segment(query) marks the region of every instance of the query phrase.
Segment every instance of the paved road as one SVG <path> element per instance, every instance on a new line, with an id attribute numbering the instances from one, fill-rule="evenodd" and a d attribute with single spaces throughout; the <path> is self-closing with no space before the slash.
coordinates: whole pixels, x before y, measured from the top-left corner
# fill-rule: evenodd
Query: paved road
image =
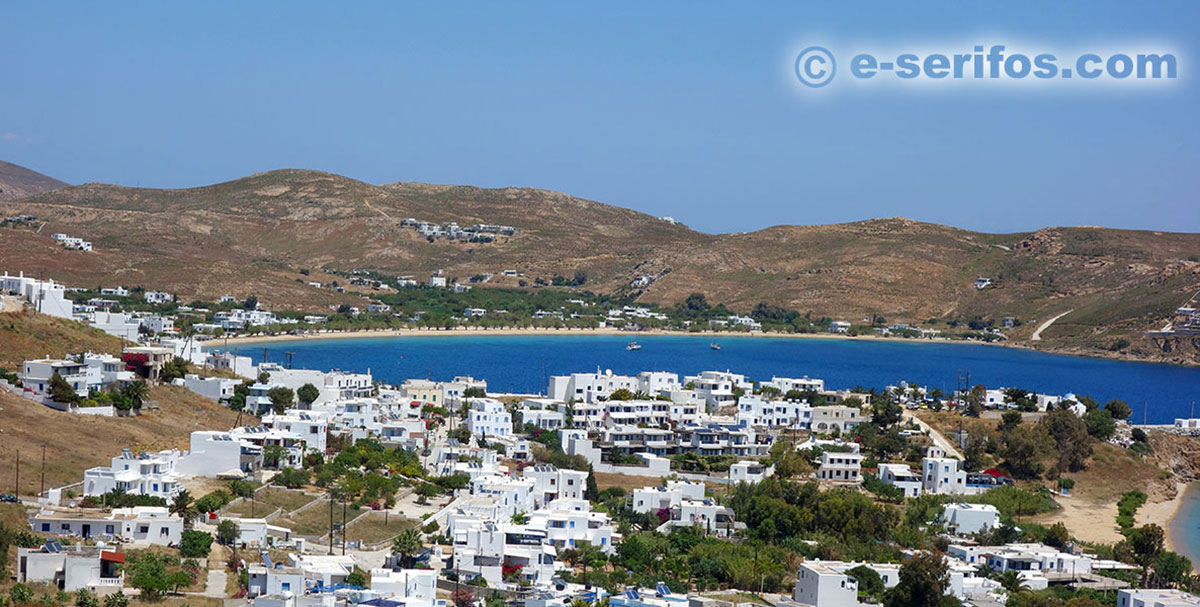
<path id="1" fill-rule="evenodd" d="M 205 590 L 202 596 L 216 598 L 225 598 L 226 594 L 227 572 L 223 569 L 209 569 Z"/>
<path id="2" fill-rule="evenodd" d="M 903 416 L 905 420 L 910 420 L 918 426 L 923 431 L 928 432 L 930 437 L 936 446 L 942 449 L 948 455 L 955 455 L 962 457 L 955 444 L 931 426 L 919 418 L 912 414 L 907 413 Z"/>

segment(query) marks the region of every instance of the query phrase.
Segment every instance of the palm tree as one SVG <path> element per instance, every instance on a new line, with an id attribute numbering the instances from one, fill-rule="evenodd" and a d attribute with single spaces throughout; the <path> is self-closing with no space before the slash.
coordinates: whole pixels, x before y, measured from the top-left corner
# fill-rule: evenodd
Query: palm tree
<path id="1" fill-rule="evenodd" d="M 122 390 L 122 394 L 128 398 L 133 404 L 133 409 L 140 410 L 143 405 L 150 395 L 150 391 L 146 382 L 140 380 L 127 384 Z"/>
<path id="2" fill-rule="evenodd" d="M 180 491 L 175 497 L 169 507 L 169 512 L 182 518 L 186 527 L 191 528 L 193 520 L 197 514 L 197 510 L 187 489 Z"/>
<path id="3" fill-rule="evenodd" d="M 511 522 L 516 525 L 523 525 L 528 523 L 529 519 L 528 515 L 523 512 L 519 512 L 512 515 Z"/>
<path id="4" fill-rule="evenodd" d="M 412 559 L 424 549 L 424 545 L 420 531 L 415 527 L 410 527 L 402 532 L 394 539 L 391 550 L 393 555 L 399 557 L 402 564 L 402 568 L 412 568 Z"/>
<path id="5" fill-rule="evenodd" d="M 1029 589 L 1028 585 L 1018 572 L 1010 570 L 1000 574 L 997 579 L 1005 590 L 1011 593 L 1017 593 Z"/>

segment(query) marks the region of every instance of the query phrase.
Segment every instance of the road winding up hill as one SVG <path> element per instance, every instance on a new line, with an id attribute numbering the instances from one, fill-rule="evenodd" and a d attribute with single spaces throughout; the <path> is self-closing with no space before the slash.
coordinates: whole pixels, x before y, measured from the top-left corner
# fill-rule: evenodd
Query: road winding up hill
<path id="1" fill-rule="evenodd" d="M 1130 342 L 1121 355 L 1183 361 L 1196 358 L 1194 344 L 1163 352 L 1142 333 L 1156 327 L 1200 287 L 1200 235 L 1091 228 L 1048 228 L 1029 233 L 989 234 L 896 218 L 819 226 L 777 226 L 742 234 L 706 234 L 635 211 L 544 190 L 396 183 L 376 186 L 333 174 L 304 170 L 278 170 L 204 187 L 168 191 L 93 184 L 60 188 L 0 203 L 3 214 L 31 213 L 48 223 L 43 231 L 7 230 L 0 239 L 0 268 L 43 271 L 66 282 L 91 286 L 118 282 L 177 292 L 182 298 L 256 295 L 267 305 L 317 311 L 351 297 L 297 283 L 301 271 L 372 269 L 422 280 L 438 268 L 454 279 L 487 272 L 497 276 L 489 285 L 518 286 L 518 279 L 499 276 L 505 270 L 517 270 L 527 282 L 586 270 L 590 291 L 629 294 L 648 302 L 675 303 L 694 291 L 743 312 L 760 301 L 853 322 L 876 314 L 893 321 L 1000 319 L 1011 315 L 1025 323 L 1013 331 L 1014 341 L 1045 349 L 1103 354 L 1123 339 Z M 477 223 L 515 225 L 521 232 L 490 244 L 428 240 L 400 223 L 404 218 L 469 225 Z M 47 234 L 62 231 L 91 240 L 97 249 L 90 254 L 56 248 Z M 1032 343 L 1029 338 L 1038 324 L 1073 308 Z M 643 274 L 656 278 L 649 287 L 634 290 L 629 283 Z M 977 277 L 991 277 L 993 285 L 980 291 L 973 286 Z"/>

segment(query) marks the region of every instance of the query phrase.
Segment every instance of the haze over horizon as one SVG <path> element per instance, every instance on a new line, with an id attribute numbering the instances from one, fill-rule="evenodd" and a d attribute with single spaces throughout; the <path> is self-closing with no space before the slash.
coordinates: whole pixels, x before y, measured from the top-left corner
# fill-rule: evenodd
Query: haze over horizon
<path id="1" fill-rule="evenodd" d="M 1200 5 L 1180 1 L 1137 6 L 1114 2 L 1065 2 L 1046 7 L 978 6 L 967 15 L 951 2 L 858 9 L 780 4 L 770 9 L 697 4 L 615 5 L 604 10 L 544 3 L 518 9 L 484 4 L 456 7 L 278 5 L 36 4 L 10 6 L 14 29 L 0 40 L 0 51 L 12 58 L 0 104 L 0 158 L 66 181 L 172 188 L 202 186 L 283 167 L 317 169 L 376 184 L 399 181 L 548 189 L 681 221 L 706 233 L 751 231 L 779 224 L 812 225 L 897 216 L 985 232 L 1023 232 L 1060 224 L 1200 233 L 1200 212 L 1193 196 L 1200 188 L 1200 103 L 1188 70 Z M 799 44 L 860 41 L 886 46 L 967 39 L 1103 49 L 1144 40 L 1163 41 L 1179 50 L 1182 79 L 1160 90 L 1027 92 L 999 89 L 940 92 L 879 90 L 814 101 L 789 80 L 786 66 Z"/>

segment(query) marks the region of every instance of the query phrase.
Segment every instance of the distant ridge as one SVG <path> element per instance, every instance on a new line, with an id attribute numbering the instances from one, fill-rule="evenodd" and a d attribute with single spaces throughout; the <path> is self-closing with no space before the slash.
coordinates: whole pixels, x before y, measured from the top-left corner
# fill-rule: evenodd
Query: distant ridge
<path id="1" fill-rule="evenodd" d="M 41 271 L 69 284 L 91 286 L 116 283 L 170 291 L 185 300 L 256 295 L 266 306 L 322 313 L 338 303 L 358 305 L 371 294 L 340 294 L 306 284 L 339 279 L 322 270 L 371 270 L 424 282 L 437 269 L 452 281 L 492 276 L 476 288 L 497 286 L 529 289 L 586 274 L 585 290 L 672 305 L 697 292 L 742 314 L 762 303 L 859 324 L 865 318 L 946 328 L 948 323 L 999 326 L 1010 316 L 1018 326 L 1008 331 L 1013 342 L 1056 351 L 1195 362 L 1200 348 L 1182 343 L 1165 352 L 1145 337 L 1200 289 L 1200 234 L 1071 227 L 1012 234 L 980 233 L 898 217 L 816 226 L 779 225 L 749 233 L 708 234 L 629 209 L 535 188 L 489 188 L 404 182 L 376 185 L 321 171 L 284 169 L 188 190 L 136 188 L 91 183 L 55 189 L 1 204 L 2 214 L 31 213 L 47 223 L 40 233 L 19 228 L 0 233 L 0 270 Z M 508 225 L 520 230 L 487 243 L 427 238 L 402 222 L 409 218 L 437 223 Z M 93 241 L 94 253 L 64 251 L 48 238 L 57 231 Z M 1047 329 L 1036 343 L 1028 340 L 1037 324 L 1069 309 L 1076 310 Z M 974 288 L 981 276 L 992 280 L 985 289 Z"/>
<path id="2" fill-rule="evenodd" d="M 64 187 L 69 184 L 21 166 L 0 160 L 0 200 L 13 200 Z"/>

